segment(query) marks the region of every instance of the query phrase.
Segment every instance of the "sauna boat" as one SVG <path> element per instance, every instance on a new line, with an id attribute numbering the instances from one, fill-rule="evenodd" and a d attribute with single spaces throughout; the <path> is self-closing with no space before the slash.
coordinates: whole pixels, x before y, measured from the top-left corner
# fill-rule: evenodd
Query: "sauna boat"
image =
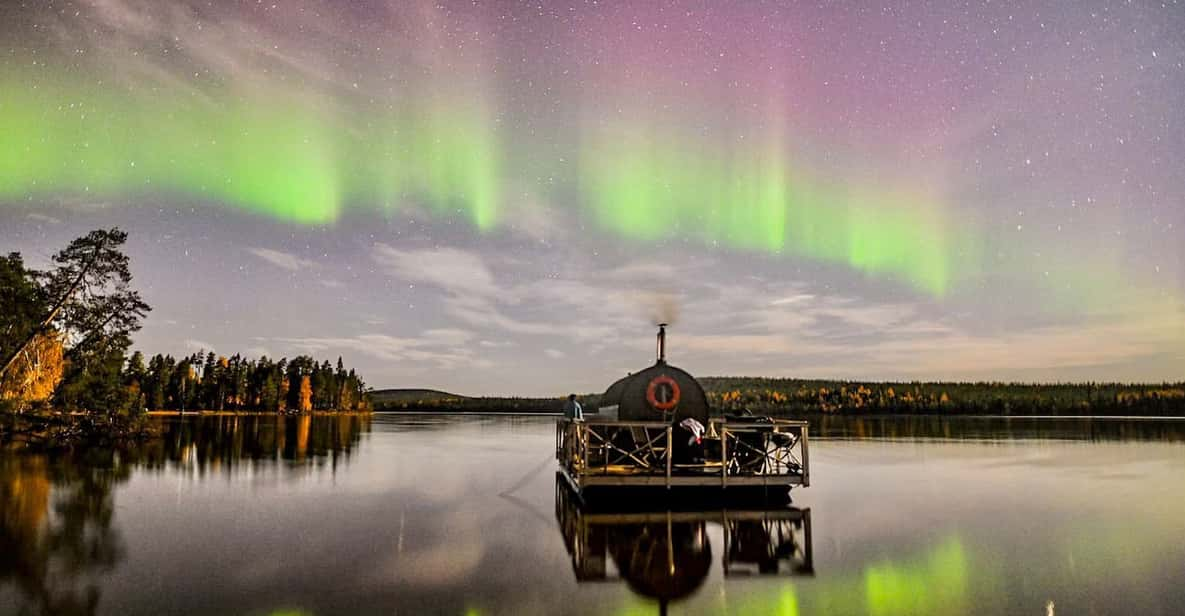
<path id="1" fill-rule="evenodd" d="M 712 417 L 704 390 L 692 375 L 666 362 L 666 324 L 660 324 L 658 329 L 654 365 L 616 381 L 606 390 L 595 413 L 586 414 L 584 420 L 562 419 L 557 423 L 555 449 L 561 477 L 581 501 L 620 497 L 701 502 L 706 498 L 725 497 L 729 500 L 786 500 L 792 487 L 809 485 L 808 422 L 748 416 Z"/>

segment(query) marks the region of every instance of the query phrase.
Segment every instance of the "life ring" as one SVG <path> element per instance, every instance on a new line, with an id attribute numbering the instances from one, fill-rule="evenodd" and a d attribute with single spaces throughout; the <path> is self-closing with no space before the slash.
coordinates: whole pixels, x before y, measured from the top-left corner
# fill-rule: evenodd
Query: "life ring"
<path id="1" fill-rule="evenodd" d="M 650 381 L 647 388 L 646 397 L 648 403 L 657 410 L 662 411 L 668 411 L 676 407 L 680 401 L 681 393 L 678 383 L 672 378 L 666 375 L 659 375 Z M 664 401 L 658 399 L 659 388 L 663 385 L 669 386 L 670 392 L 670 398 Z"/>

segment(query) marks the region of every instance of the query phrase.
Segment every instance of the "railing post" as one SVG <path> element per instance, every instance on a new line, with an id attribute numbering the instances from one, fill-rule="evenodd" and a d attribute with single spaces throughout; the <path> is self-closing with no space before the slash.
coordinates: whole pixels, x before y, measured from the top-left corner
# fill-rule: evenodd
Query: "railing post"
<path id="1" fill-rule="evenodd" d="M 666 426 L 666 447 L 665 451 L 666 461 L 666 484 L 668 489 L 670 488 L 670 484 L 672 472 L 673 454 L 672 448 L 673 436 L 673 430 L 671 426 Z"/>
<path id="2" fill-rule="evenodd" d="M 579 462 L 580 474 L 584 475 L 584 471 L 588 466 L 588 427 L 583 422 L 579 423 L 580 441 L 579 440 L 581 454 Z"/>
<path id="3" fill-rule="evenodd" d="M 721 456 L 722 460 L 721 473 L 721 484 L 722 488 L 726 487 L 727 483 L 728 451 L 728 430 L 726 425 L 721 428 Z"/>
<path id="4" fill-rule="evenodd" d="M 802 427 L 801 439 L 800 440 L 802 451 L 803 481 L 803 487 L 809 487 L 809 463 L 808 436 L 809 426 L 804 423 Z"/>
<path id="5" fill-rule="evenodd" d="M 617 437 L 616 433 L 611 433 L 606 429 L 606 434 L 602 436 L 602 440 L 603 446 L 602 446 L 604 462 L 603 469 L 603 474 L 608 475 L 609 473 L 610 459 L 610 450 L 608 443 L 612 442 Z"/>

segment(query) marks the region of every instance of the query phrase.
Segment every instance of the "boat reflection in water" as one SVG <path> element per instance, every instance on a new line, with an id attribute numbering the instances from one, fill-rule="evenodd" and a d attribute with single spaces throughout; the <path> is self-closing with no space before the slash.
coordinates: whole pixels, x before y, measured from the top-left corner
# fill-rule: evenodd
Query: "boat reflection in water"
<path id="1" fill-rule="evenodd" d="M 810 510 L 783 506 L 772 508 L 689 510 L 685 508 L 654 510 L 585 508 L 558 474 L 555 494 L 556 517 L 578 582 L 624 581 L 635 593 L 658 601 L 660 614 L 665 614 L 668 604 L 693 595 L 708 577 L 713 559 L 709 525 L 719 526 L 723 540 L 721 566 L 725 578 L 758 575 L 813 576 Z"/>

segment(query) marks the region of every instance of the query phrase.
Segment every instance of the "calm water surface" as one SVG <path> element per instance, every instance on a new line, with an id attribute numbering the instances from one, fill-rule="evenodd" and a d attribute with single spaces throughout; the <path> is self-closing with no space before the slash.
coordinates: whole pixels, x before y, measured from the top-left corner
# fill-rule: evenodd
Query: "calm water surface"
<path id="1" fill-rule="evenodd" d="M 0 614 L 660 614 L 1090 614 L 1185 614 L 1185 421 L 939 419 L 833 420 L 812 425 L 812 487 L 795 491 L 793 507 L 767 511 L 702 511 L 632 515 L 591 514 L 574 507 L 555 486 L 554 419 L 374 415 L 369 417 L 216 417 L 163 419 L 165 439 L 136 451 L 49 457 L 0 453 Z"/>

